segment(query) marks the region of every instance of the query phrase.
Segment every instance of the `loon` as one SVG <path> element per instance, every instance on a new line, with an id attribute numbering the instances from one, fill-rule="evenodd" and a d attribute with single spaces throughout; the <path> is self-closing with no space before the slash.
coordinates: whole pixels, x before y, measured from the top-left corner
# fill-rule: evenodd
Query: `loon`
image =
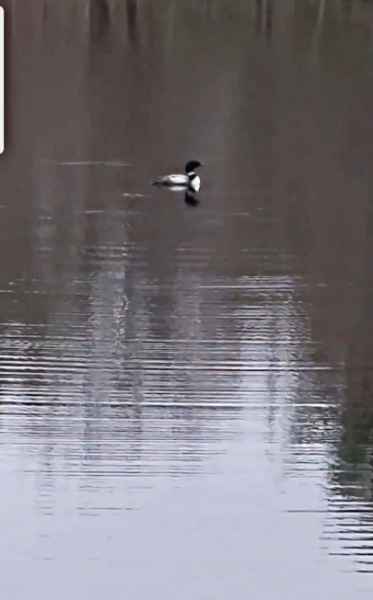
<path id="1" fill-rule="evenodd" d="M 200 177 L 196 174 L 195 169 L 203 165 L 198 161 L 188 161 L 185 166 L 185 174 L 172 174 L 166 175 L 159 177 L 153 181 L 153 185 L 160 185 L 175 189 L 175 190 L 179 189 L 182 190 L 188 188 L 195 192 L 199 192 L 201 184 Z"/>

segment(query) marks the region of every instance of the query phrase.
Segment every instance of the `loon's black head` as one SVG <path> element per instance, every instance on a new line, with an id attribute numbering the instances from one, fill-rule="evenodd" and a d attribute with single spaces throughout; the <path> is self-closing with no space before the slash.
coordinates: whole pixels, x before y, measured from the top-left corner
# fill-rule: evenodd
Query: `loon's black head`
<path id="1" fill-rule="evenodd" d="M 198 161 L 190 161 L 186 163 L 185 167 L 185 171 L 187 174 L 190 173 L 194 172 L 196 168 L 197 168 L 203 165 Z"/>

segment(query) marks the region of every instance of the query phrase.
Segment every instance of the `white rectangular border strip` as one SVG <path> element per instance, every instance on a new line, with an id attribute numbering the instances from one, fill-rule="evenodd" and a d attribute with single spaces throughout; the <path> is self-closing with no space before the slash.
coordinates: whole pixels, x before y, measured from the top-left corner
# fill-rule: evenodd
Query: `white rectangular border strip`
<path id="1" fill-rule="evenodd" d="M 5 110 L 4 91 L 4 83 L 5 79 L 4 74 L 4 32 L 5 34 L 4 25 L 4 8 L 0 6 L 0 153 L 4 153 L 4 128 L 5 118 L 4 114 Z"/>

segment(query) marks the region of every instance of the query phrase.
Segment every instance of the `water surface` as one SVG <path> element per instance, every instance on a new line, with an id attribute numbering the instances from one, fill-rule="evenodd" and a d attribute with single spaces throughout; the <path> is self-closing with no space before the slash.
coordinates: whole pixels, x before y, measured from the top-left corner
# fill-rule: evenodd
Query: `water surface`
<path id="1" fill-rule="evenodd" d="M 228 598 L 371 598 L 373 589 L 372 415 L 373 363 L 371 256 L 373 252 L 371 181 L 373 80 L 371 75 L 373 6 L 366 2 L 271 2 L 92 0 L 85 2 L 38 0 L 24 7 L 10 0 L 6 3 L 8 32 L 8 111 L 7 150 L 0 162 L 2 189 L 0 243 L 0 436 L 2 597 L 15 599 L 118 596 L 224 600 Z M 151 187 L 153 176 L 180 168 L 191 157 L 205 162 L 199 205 L 185 204 L 184 196 Z"/>

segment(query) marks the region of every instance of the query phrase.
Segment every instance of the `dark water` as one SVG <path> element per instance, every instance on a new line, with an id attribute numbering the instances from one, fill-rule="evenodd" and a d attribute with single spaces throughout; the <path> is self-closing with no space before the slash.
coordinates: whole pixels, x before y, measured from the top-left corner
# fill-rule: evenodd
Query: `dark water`
<path id="1" fill-rule="evenodd" d="M 6 1 L 8 45 L 7 151 L 1 159 L 0 242 L 0 469 L 2 497 L 0 516 L 1 597 L 13 600 L 117 597 L 213 600 L 254 598 L 260 599 L 373 598 L 373 324 L 373 223 L 371 166 L 373 153 L 373 2 L 335 1 L 84 0 L 16 2 Z M 199 205 L 186 205 L 184 196 L 150 187 L 153 176 L 180 168 L 190 157 L 204 161 Z"/>

